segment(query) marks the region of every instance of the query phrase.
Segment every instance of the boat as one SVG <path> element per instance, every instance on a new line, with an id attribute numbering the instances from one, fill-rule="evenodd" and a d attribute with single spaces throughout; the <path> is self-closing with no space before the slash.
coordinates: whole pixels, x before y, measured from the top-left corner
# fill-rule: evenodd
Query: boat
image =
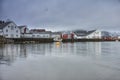
<path id="1" fill-rule="evenodd" d="M 53 40 L 55 41 L 53 42 L 61 42 L 62 40 L 63 39 L 59 37 L 55 37 Z"/>

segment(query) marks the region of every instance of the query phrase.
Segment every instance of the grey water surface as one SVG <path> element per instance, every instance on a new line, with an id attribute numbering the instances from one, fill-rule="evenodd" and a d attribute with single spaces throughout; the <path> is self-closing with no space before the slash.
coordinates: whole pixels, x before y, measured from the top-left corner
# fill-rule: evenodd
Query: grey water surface
<path id="1" fill-rule="evenodd" d="M 74 43 L 51 43 L 31 44 L 8 44 L 0 45 L 0 80 L 120 80 L 120 42 L 78 42 Z"/>

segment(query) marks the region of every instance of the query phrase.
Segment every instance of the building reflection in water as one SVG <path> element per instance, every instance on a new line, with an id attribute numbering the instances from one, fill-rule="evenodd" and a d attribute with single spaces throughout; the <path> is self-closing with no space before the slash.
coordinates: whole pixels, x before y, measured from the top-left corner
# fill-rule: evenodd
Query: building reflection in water
<path id="1" fill-rule="evenodd" d="M 75 43 L 62 43 L 58 44 L 54 43 L 53 47 L 49 47 L 51 48 L 51 52 L 46 51 L 45 55 L 46 53 L 46 55 L 57 56 L 68 56 L 72 55 L 79 56 L 77 55 L 87 56 L 91 56 L 89 55 L 94 56 L 100 56 L 101 54 L 101 42 L 79 42 Z"/>
<path id="2" fill-rule="evenodd" d="M 4 64 L 11 65 L 11 63 L 13 63 L 17 58 L 21 57 L 22 58 L 26 58 L 27 56 L 26 49 L 24 45 L 16 44 L 6 44 L 4 45 L 0 45 L 0 64 Z"/>
<path id="3" fill-rule="evenodd" d="M 18 48 L 17 52 L 18 51 L 21 53 L 18 55 L 22 58 L 27 58 L 26 45 L 24 44 L 22 45 L 20 45 L 20 50 L 20 52 L 19 50 Z"/>
<path id="4" fill-rule="evenodd" d="M 50 44 L 46 43 L 43 44 L 43 43 L 39 44 L 33 44 L 29 45 L 29 44 L 26 46 L 28 51 L 28 53 L 30 53 L 34 55 L 45 55 L 46 51 L 46 48 L 49 52 L 50 50 L 49 51 L 50 46 L 49 48 Z"/>
<path id="5" fill-rule="evenodd" d="M 74 56 L 72 55 L 76 56 L 80 55 L 81 56 L 100 56 L 101 54 L 101 42 L 83 42 L 69 43 L 65 43 L 59 42 L 61 43 L 45 43 L 41 44 L 43 43 L 39 44 L 10 44 L 0 45 L 0 64 L 5 64 L 9 65 L 19 58 L 23 58 L 25 59 L 31 55 L 34 56 L 32 55 L 36 56 L 34 55 L 38 56 L 36 55 L 51 56 L 72 56 L 70 55 Z"/>
<path id="6" fill-rule="evenodd" d="M 101 54 L 102 49 L 101 46 L 101 42 L 87 42 L 87 53 L 92 56 L 100 56 Z"/>
<path id="7" fill-rule="evenodd" d="M 48 52 L 49 51 L 50 53 L 51 45 L 49 44 L 6 44 L 4 45 L 0 45 L 0 64 L 4 64 L 11 65 L 11 63 L 12 63 L 19 58 L 23 58 L 22 59 L 24 58 L 25 60 L 28 56 L 29 55 L 31 54 L 36 55 L 45 55 L 46 51 Z"/>
<path id="8" fill-rule="evenodd" d="M 5 64 L 10 65 L 14 60 L 15 59 L 13 51 L 13 49 L 14 51 L 13 46 L 9 45 L 5 46 L 7 45 L 1 45 L 0 50 L 0 58 L 1 56 L 0 62 L 1 64 Z"/>
<path id="9" fill-rule="evenodd" d="M 71 50 L 68 52 L 71 53 L 73 55 L 78 55 L 87 56 L 94 55 L 94 56 L 102 54 L 101 53 L 101 43 L 99 42 L 79 42 L 75 43 L 69 44 L 69 46 L 65 46 L 70 48 L 67 50 Z"/>

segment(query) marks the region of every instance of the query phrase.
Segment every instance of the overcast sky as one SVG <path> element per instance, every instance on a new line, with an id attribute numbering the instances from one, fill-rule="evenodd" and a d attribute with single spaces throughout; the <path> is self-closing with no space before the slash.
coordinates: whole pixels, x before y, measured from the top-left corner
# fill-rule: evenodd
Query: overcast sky
<path id="1" fill-rule="evenodd" d="M 67 30 L 74 29 L 92 29 L 111 30 L 120 30 L 120 0 L 0 0 L 0 19 L 7 20 L 5 19 L 10 19 L 14 21 L 17 25 L 28 25 L 28 27 L 33 28 L 44 28 L 50 30 L 64 30 L 69 29 Z"/>

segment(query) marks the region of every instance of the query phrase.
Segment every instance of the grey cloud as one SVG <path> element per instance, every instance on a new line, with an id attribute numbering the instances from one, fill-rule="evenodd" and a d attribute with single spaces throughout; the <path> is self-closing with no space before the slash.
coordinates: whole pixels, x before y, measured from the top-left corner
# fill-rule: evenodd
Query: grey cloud
<path id="1" fill-rule="evenodd" d="M 2 15 L 2 10 L 3 0 L 0 0 L 0 18 Z"/>
<path id="2" fill-rule="evenodd" d="M 3 19 L 9 18 L 13 20 L 18 24 L 25 24 L 34 27 L 36 27 L 41 28 L 39 27 L 47 28 L 49 27 L 57 29 L 78 29 L 78 28 L 83 29 L 120 29 L 119 27 L 120 25 L 120 0 L 3 0 L 5 1 L 1 4 L 3 5 L 2 7 L 4 15 L 2 15 Z"/>

